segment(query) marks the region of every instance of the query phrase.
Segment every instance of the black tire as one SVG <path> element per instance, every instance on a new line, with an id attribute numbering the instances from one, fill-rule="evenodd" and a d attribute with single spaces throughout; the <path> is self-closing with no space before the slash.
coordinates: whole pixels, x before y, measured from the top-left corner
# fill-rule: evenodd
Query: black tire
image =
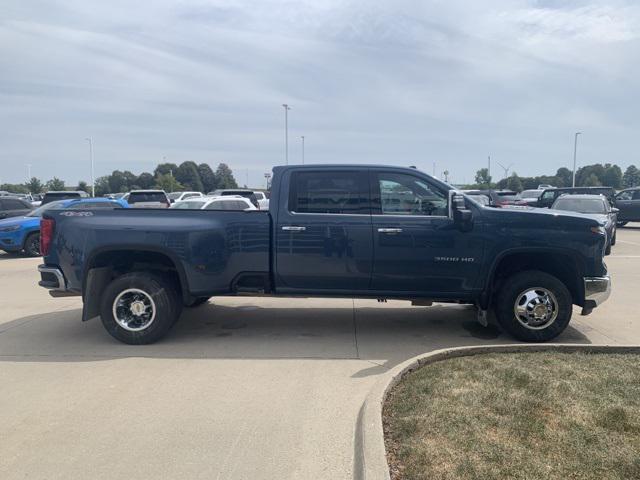
<path id="1" fill-rule="evenodd" d="M 25 254 L 30 257 L 37 257 L 41 256 L 40 251 L 40 232 L 30 233 L 26 239 L 24 245 L 23 250 Z"/>
<path id="2" fill-rule="evenodd" d="M 563 332 L 569 324 L 572 313 L 572 297 L 565 285 L 558 278 L 540 271 L 530 270 L 515 274 L 507 279 L 498 293 L 495 305 L 496 317 L 500 326 L 510 334 L 519 340 L 527 342 L 545 342 L 553 339 Z M 515 316 L 516 302 L 529 288 L 532 292 L 538 289 L 545 289 L 552 294 L 556 301 L 556 315 L 554 320 L 549 321 L 548 325 L 544 327 L 544 322 L 539 325 L 526 326 Z"/>
<path id="3" fill-rule="evenodd" d="M 192 302 L 188 305 L 186 305 L 186 307 L 191 308 L 193 308 L 206 304 L 211 297 L 198 297 Z"/>
<path id="4" fill-rule="evenodd" d="M 617 229 L 614 229 L 613 237 L 612 238 L 611 244 L 613 247 L 616 243 L 617 235 Z"/>
<path id="5" fill-rule="evenodd" d="M 618 221 L 616 224 L 617 227 L 623 227 L 629 222 L 625 221 Z"/>
<path id="6" fill-rule="evenodd" d="M 131 345 L 150 344 L 159 340 L 168 332 L 177 320 L 181 312 L 181 302 L 175 287 L 170 279 L 150 273 L 142 272 L 132 272 L 121 276 L 113 280 L 107 287 L 102 296 L 100 309 L 102 322 L 106 330 L 116 339 Z M 114 303 L 122 293 L 120 300 L 124 302 L 116 310 L 121 309 L 121 315 L 127 315 L 126 305 L 140 301 L 148 303 L 154 314 L 140 317 L 133 317 L 133 321 L 129 322 L 129 329 L 118 322 L 114 316 Z M 148 324 L 144 326 L 146 317 Z M 139 329 L 134 332 L 130 329 Z"/>
<path id="7" fill-rule="evenodd" d="M 612 242 L 609 242 L 606 247 L 605 250 L 605 255 L 610 255 L 612 250 Z"/>

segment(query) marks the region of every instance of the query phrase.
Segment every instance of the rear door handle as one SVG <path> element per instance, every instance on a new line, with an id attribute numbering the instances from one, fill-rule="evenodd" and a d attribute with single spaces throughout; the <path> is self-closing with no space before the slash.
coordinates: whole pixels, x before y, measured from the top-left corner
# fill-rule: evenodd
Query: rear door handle
<path id="1" fill-rule="evenodd" d="M 294 231 L 292 232 L 305 231 L 306 229 L 306 227 L 302 226 L 283 226 L 282 229 L 284 231 Z"/>
<path id="2" fill-rule="evenodd" d="M 401 228 L 379 228 L 376 230 L 380 233 L 391 234 L 400 233 L 404 230 Z"/>

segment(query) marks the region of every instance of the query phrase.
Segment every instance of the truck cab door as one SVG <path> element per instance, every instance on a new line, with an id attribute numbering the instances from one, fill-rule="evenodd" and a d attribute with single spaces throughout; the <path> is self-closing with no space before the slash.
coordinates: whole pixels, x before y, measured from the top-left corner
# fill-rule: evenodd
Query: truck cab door
<path id="1" fill-rule="evenodd" d="M 275 227 L 275 274 L 276 286 L 280 292 L 327 292 L 346 293 L 365 290 L 369 288 L 373 258 L 368 170 L 351 168 L 317 169 L 306 167 L 288 172 L 283 178 L 283 183 L 289 185 L 288 197 L 279 199 L 279 210 Z"/>
<path id="2" fill-rule="evenodd" d="M 450 294 L 458 296 L 474 289 L 482 265 L 483 241 L 480 232 L 481 226 L 476 224 L 462 231 L 449 215 L 449 191 L 426 176 L 384 170 L 371 170 L 372 219 L 374 244 L 374 261 L 371 287 L 373 291 L 436 298 Z"/>

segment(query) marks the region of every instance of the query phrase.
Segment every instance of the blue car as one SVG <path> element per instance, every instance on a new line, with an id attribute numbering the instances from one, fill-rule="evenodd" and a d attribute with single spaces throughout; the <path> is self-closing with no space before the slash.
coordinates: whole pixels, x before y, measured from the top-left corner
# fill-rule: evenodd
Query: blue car
<path id="1" fill-rule="evenodd" d="M 40 219 L 43 213 L 50 209 L 87 209 L 106 208 L 110 209 L 129 208 L 128 204 L 124 201 L 116 199 L 100 198 L 89 198 L 85 199 L 70 199 L 51 202 L 32 211 L 27 216 L 10 218 L 5 220 L 0 220 L 0 249 L 6 252 L 17 253 L 23 252 L 29 256 L 36 257 L 40 255 Z"/>

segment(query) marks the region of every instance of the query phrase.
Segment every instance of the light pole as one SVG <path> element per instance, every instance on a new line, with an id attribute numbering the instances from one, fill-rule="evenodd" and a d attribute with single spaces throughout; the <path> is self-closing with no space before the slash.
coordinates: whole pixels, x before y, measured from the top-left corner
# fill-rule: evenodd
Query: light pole
<path id="1" fill-rule="evenodd" d="M 305 160 L 305 136 L 301 136 L 302 144 L 302 163 L 304 166 Z"/>
<path id="2" fill-rule="evenodd" d="M 92 139 L 93 138 L 89 137 L 84 139 L 88 141 L 89 146 L 89 150 L 91 167 L 91 181 L 92 197 L 95 197 L 95 192 L 94 171 L 94 165 L 93 154 L 92 143 Z"/>
<path id="3" fill-rule="evenodd" d="M 573 170 L 572 183 L 572 187 L 575 187 L 576 171 L 577 148 L 577 142 L 578 136 L 583 132 L 576 132 L 574 135 L 574 143 L 573 164 Z"/>
<path id="4" fill-rule="evenodd" d="M 31 164 L 28 164 L 26 165 L 28 174 L 27 181 L 30 181 L 31 179 Z"/>
<path id="5" fill-rule="evenodd" d="M 291 109 L 288 104 L 282 104 L 283 107 L 285 111 L 285 160 L 287 166 L 288 164 L 288 111 Z"/>

